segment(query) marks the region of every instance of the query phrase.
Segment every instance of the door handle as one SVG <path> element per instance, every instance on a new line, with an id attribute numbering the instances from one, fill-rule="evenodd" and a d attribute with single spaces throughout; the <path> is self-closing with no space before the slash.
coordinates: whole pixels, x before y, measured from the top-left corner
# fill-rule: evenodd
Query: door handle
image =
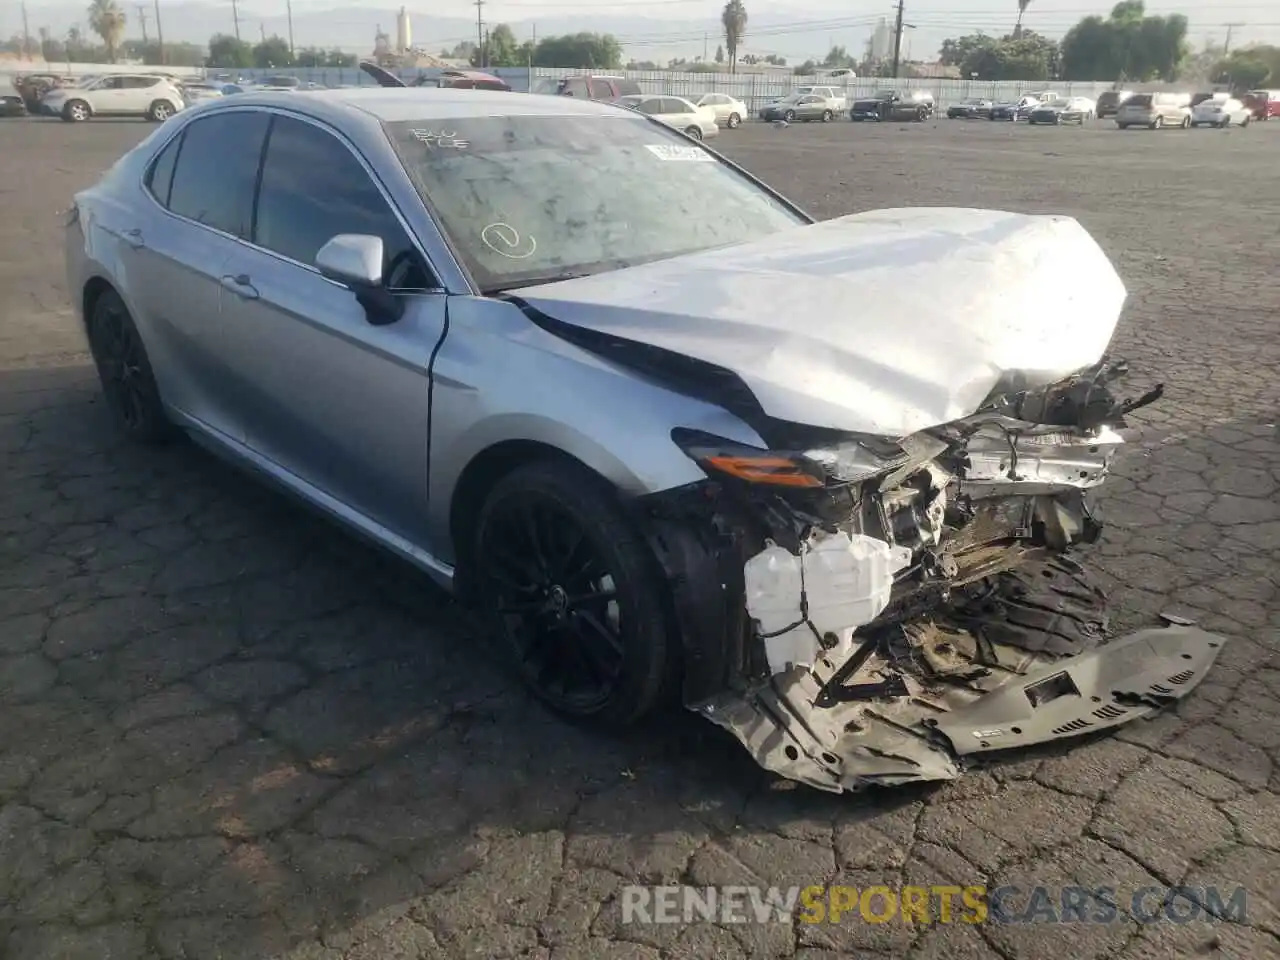
<path id="1" fill-rule="evenodd" d="M 242 299 L 249 300 L 258 299 L 259 293 L 252 283 L 250 277 L 246 274 L 233 275 L 225 275 L 221 277 L 221 285 L 235 294 Z"/>
<path id="2" fill-rule="evenodd" d="M 145 241 L 141 229 L 134 228 L 124 231 L 123 236 L 127 244 L 135 250 L 145 247 Z"/>

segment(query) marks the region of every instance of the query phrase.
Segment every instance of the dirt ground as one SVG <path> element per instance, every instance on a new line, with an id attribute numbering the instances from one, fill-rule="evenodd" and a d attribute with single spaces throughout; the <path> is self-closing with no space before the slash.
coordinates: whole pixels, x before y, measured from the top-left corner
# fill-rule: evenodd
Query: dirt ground
<path id="1" fill-rule="evenodd" d="M 619 740 L 562 725 L 529 701 L 478 642 L 467 618 L 427 582 L 187 444 L 158 453 L 122 447 L 111 437 L 64 282 L 60 233 L 69 198 L 153 128 L 136 122 L 0 121 L 0 859 L 0 955 L 17 959 L 531 957 L 647 960 L 659 957 L 1001 957 L 1005 960 L 1280 956 L 1280 432 L 1280 193 L 1275 189 L 1280 123 L 1227 131 L 1121 132 L 1102 122 L 1079 129 L 952 121 L 912 125 L 748 125 L 713 144 L 821 217 L 900 205 L 984 206 L 1076 215 L 1112 255 L 1131 293 L 1115 349 L 1134 363 L 1134 389 L 1162 379 L 1167 398 L 1142 412 L 1106 494 L 1107 535 L 1091 554 L 1114 592 L 1118 628 L 1146 625 L 1171 610 L 1233 637 L 1210 678 L 1172 713 L 1088 743 L 1018 759 L 941 788 L 833 798 L 765 776 L 733 741 L 689 715 Z M 1110 924 L 623 925 L 617 892 L 623 883 L 933 885 L 1116 887 L 1121 917 Z M 1244 923 L 1140 922 L 1128 914 L 1132 890 L 1178 884 L 1248 889 Z M 1090 280 L 1063 273 L 1064 289 Z"/>

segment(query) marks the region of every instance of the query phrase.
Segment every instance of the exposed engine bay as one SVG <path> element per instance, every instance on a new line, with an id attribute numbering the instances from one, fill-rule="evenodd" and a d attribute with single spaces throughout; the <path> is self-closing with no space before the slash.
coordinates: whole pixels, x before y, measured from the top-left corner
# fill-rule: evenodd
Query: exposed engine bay
<path id="1" fill-rule="evenodd" d="M 1089 492 L 1106 478 L 1127 414 L 1160 398 L 1162 387 L 1130 400 L 1118 400 L 1111 387 L 1127 370 L 1122 362 L 1105 361 L 1051 386 L 1022 391 L 1005 386 L 973 415 L 895 442 L 773 422 L 768 452 L 730 447 L 718 438 L 677 430 L 672 437 L 708 472 L 708 481 L 643 499 L 646 525 L 673 584 L 678 619 L 686 648 L 685 705 L 733 733 L 764 767 L 827 791 L 955 778 L 975 755 L 1106 729 L 1151 712 L 1189 691 L 1208 671 L 1224 639 L 1183 625 L 1109 639 L 1105 595 L 1069 553 L 1074 545 L 1096 541 L 1102 527 L 1087 501 Z"/>

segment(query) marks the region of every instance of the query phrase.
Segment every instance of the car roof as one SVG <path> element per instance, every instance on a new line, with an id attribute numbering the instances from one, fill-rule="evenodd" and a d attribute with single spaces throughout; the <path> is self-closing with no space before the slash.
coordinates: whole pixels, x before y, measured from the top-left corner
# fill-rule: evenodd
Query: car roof
<path id="1" fill-rule="evenodd" d="M 514 95 L 507 91 L 421 87 L 387 88 L 378 86 L 312 91 L 303 99 L 288 99 L 288 109 L 324 118 L 356 110 L 383 122 L 422 121 L 494 116 L 551 117 L 617 117 L 624 112 L 612 104 L 566 96 L 531 94 Z M 253 106 L 278 107 L 282 104 L 279 94 L 248 92 L 226 103 L 220 109 L 242 109 Z"/>

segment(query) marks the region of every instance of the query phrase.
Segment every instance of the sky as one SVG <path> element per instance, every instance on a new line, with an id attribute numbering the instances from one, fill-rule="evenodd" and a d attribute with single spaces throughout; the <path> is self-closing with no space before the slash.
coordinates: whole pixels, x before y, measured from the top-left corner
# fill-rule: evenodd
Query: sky
<path id="1" fill-rule="evenodd" d="M 584 30 L 615 33 L 629 58 L 662 62 L 673 57 L 712 54 L 720 40 L 719 13 L 724 0 L 484 0 L 483 14 L 486 24 L 510 23 L 521 40 L 532 34 Z M 431 6 L 420 6 L 411 0 L 292 0 L 296 45 L 340 46 L 354 52 L 371 53 L 376 26 L 394 35 L 394 10 L 404 1 L 412 17 L 414 42 L 432 51 L 475 36 L 476 7 L 473 0 L 432 0 Z M 780 3 L 745 0 L 750 18 L 743 53 L 776 54 L 795 64 L 811 56 L 821 58 L 831 45 L 841 45 L 858 56 L 879 20 L 894 18 L 894 0 L 786 0 Z M 1016 0 L 906 0 L 904 22 L 914 27 L 904 33 L 904 57 L 931 60 L 943 39 L 975 32 L 1002 34 L 1011 30 L 1016 16 Z M 1190 20 L 1192 44 L 1229 39 L 1233 48 L 1253 42 L 1280 43 L 1280 0 L 1147 0 L 1148 14 L 1184 13 Z M 205 42 L 212 23 L 231 22 L 230 0 L 159 0 L 168 38 Z M 1058 39 L 1083 16 L 1108 13 L 1115 0 L 1032 0 L 1023 21 L 1025 27 Z M 33 35 L 40 24 L 61 35 L 72 21 L 82 21 L 84 5 L 71 0 L 26 0 Z M 261 29 L 282 34 L 288 0 L 238 0 L 242 24 L 252 37 Z M 18 0 L 0 0 L 0 36 L 21 31 Z M 135 0 L 119 0 L 130 17 L 129 36 L 139 35 Z"/>

